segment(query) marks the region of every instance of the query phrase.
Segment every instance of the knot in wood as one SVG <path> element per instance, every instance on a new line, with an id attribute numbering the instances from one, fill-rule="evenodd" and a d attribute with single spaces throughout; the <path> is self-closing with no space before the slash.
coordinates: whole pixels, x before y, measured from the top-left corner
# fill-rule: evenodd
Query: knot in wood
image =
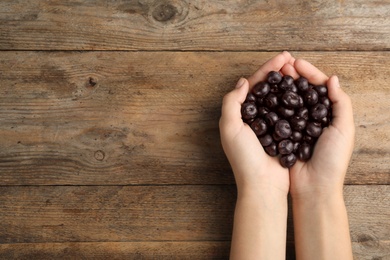
<path id="1" fill-rule="evenodd" d="M 97 80 L 95 78 L 91 77 L 89 77 L 87 84 L 88 87 L 95 87 L 97 84 Z"/>
<path id="2" fill-rule="evenodd" d="M 96 160 L 101 161 L 105 158 L 105 153 L 101 150 L 99 150 L 95 152 L 94 156 Z"/>
<path id="3" fill-rule="evenodd" d="M 164 3 L 166 4 L 161 4 L 155 7 L 155 8 L 152 13 L 153 18 L 158 21 L 161 22 L 165 22 L 170 20 L 174 18 L 174 17 L 178 11 L 176 7 L 168 3 Z"/>

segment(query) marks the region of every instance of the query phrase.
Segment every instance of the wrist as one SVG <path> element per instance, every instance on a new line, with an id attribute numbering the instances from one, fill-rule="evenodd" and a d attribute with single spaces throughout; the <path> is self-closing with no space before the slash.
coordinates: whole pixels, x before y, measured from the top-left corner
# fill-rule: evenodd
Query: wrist
<path id="1" fill-rule="evenodd" d="M 288 194 L 281 190 L 271 186 L 255 186 L 257 187 L 250 186 L 238 187 L 237 201 L 241 203 L 250 204 L 252 208 L 256 208 L 260 210 L 265 213 L 268 212 L 272 212 L 284 218 L 288 217 L 287 216 L 288 206 Z"/>
<path id="2" fill-rule="evenodd" d="M 321 195 L 309 197 L 309 196 L 291 198 L 292 202 L 294 227 L 294 234 L 296 245 L 297 258 L 302 259 L 352 259 L 352 255 L 347 213 L 342 193 L 336 192 L 332 194 L 319 193 Z"/>
<path id="3" fill-rule="evenodd" d="M 290 188 L 290 193 L 292 201 L 298 203 L 309 202 L 313 200 L 316 202 L 322 201 L 343 200 L 343 184 L 328 184 L 326 185 L 308 185 L 305 187 L 301 187 L 293 189 Z"/>
<path id="4" fill-rule="evenodd" d="M 325 191 L 317 190 L 314 192 L 301 193 L 295 194 L 291 196 L 293 206 L 295 207 L 297 206 L 310 209 L 327 208 L 332 208 L 338 205 L 344 205 L 343 191 L 338 189 L 331 191 Z"/>
<path id="5" fill-rule="evenodd" d="M 288 190 L 281 188 L 270 183 L 268 183 L 264 182 L 260 184 L 256 183 L 242 183 L 239 185 L 237 185 L 237 194 L 238 198 L 254 199 L 271 200 L 277 202 L 287 201 L 288 195 Z"/>

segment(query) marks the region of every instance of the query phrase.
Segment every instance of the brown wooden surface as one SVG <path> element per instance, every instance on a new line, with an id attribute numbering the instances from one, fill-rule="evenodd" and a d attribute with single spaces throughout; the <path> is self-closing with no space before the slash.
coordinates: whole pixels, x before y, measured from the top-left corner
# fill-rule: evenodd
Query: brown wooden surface
<path id="1" fill-rule="evenodd" d="M 32 257 L 43 260 L 60 259 L 67 259 L 71 260 L 76 259 L 113 259 L 117 260 L 124 259 L 175 259 L 179 260 L 186 259 L 190 260 L 197 259 L 201 260 L 208 259 L 228 259 L 230 243 L 226 241 L 200 242 L 191 242 L 111 242 L 63 243 L 30 243 L 10 244 L 0 245 L 0 249 L 3 250 L 3 257 L 10 259 L 16 258 L 29 260 Z"/>
<path id="2" fill-rule="evenodd" d="M 356 144 L 345 182 L 345 192 L 355 259 L 390 260 L 390 86 L 390 3 L 386 1 L 363 0 L 323 1 L 225 1 L 141 0 L 99 1 L 81 0 L 67 1 L 49 0 L 25 1 L 3 0 L 0 4 L 0 259 L 228 259 L 236 192 L 233 175 L 219 143 L 218 123 L 222 96 L 232 89 L 239 77 L 251 75 L 258 67 L 281 50 L 290 50 L 294 56 L 307 59 L 329 75 L 337 74 L 345 91 L 352 97 L 356 130 Z M 295 259 L 290 201 L 288 225 L 287 259 Z"/>
<path id="3" fill-rule="evenodd" d="M 197 0 L 193 1 L 183 0 L 130 0 L 108 1 L 102 0 L 94 1 L 76 0 L 72 1 L 48 0 L 25 1 L 3 0 L 0 4 L 0 49 L 23 50 L 184 50 L 279 50 L 287 49 L 306 50 L 390 50 L 389 18 L 390 5 L 388 1 L 347 0 L 337 1 L 328 0 L 322 1 L 306 1 L 302 0 L 284 1 L 251 1 L 247 0 L 211 1 Z"/>
<path id="4" fill-rule="evenodd" d="M 187 257 L 192 256 L 194 248 L 200 247 L 209 252 L 210 248 L 215 248 L 217 256 L 226 255 L 226 243 L 230 239 L 236 193 L 234 185 L 185 185 L 169 186 L 60 186 L 55 187 L 33 186 L 8 186 L 1 189 L 2 204 L 0 214 L 2 221 L 0 243 L 4 243 L 0 248 L 6 254 L 14 255 L 23 254 L 23 250 L 30 252 L 38 251 L 38 255 L 53 247 L 55 251 L 67 249 L 75 254 L 88 244 L 77 245 L 73 243 L 85 241 L 94 242 L 93 247 L 103 243 L 102 248 L 125 248 L 125 252 L 132 253 L 164 255 L 164 251 L 170 248 L 168 255 L 182 254 Z M 368 252 L 381 256 L 390 254 L 389 245 L 390 229 L 384 227 L 388 226 L 390 201 L 389 197 L 390 189 L 389 185 L 350 185 L 345 187 L 344 192 L 350 219 L 351 234 L 356 254 L 366 257 Z M 288 236 L 289 243 L 293 240 L 292 231 Z M 26 247 L 30 249 L 23 249 L 29 243 L 40 244 Z M 90 257 L 99 252 L 90 252 L 86 252 Z M 173 241 L 176 243 L 168 243 L 163 241 Z M 185 247 L 192 249 L 186 252 Z M 162 248 L 155 248 L 160 244 Z M 57 243 L 69 243 L 63 245 Z"/>
<path id="5" fill-rule="evenodd" d="M 74 185 L 131 184 L 233 184 L 234 180 L 219 141 L 218 123 L 222 96 L 229 91 L 237 78 L 253 73 L 259 64 L 276 54 L 272 53 L 207 53 L 193 52 L 187 53 L 155 52 L 151 53 L 93 52 L 83 53 L 7 52 L 0 56 L 0 69 L 2 76 L 0 95 L 0 112 L 2 116 L 0 130 L 2 138 L 0 154 L 1 181 L 5 185 L 51 185 L 70 184 Z M 320 53 L 293 53 L 311 61 L 329 74 L 338 74 L 345 89 L 353 99 L 357 133 L 355 150 L 346 180 L 346 184 L 390 184 L 390 153 L 390 113 L 384 113 L 389 107 L 390 89 L 388 85 L 389 77 L 384 71 L 390 71 L 390 55 L 386 52 L 334 52 Z M 150 61 L 159 60 L 158 64 Z"/>

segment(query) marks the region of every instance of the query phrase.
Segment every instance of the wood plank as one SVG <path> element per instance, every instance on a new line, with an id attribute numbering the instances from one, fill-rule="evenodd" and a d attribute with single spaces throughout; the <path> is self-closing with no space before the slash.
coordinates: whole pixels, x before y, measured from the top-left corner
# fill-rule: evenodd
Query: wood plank
<path id="1" fill-rule="evenodd" d="M 0 244 L 0 258 L 9 259 L 29 259 L 33 258 L 42 260 L 51 259 L 117 259 L 183 259 L 228 259 L 230 250 L 230 241 L 209 241 L 195 242 L 190 242 L 84 242 L 62 243 L 29 243 L 7 244 Z M 295 260 L 295 254 L 292 250 L 294 245 L 289 243 L 289 247 L 286 252 L 286 260 Z"/>
<path id="2" fill-rule="evenodd" d="M 48 259 L 119 259 L 184 259 L 228 259 L 230 247 L 230 242 L 225 241 L 221 242 L 216 242 L 211 242 L 112 242 L 82 243 L 50 243 L 6 244 L 0 245 L 0 259 L 39 259 L 43 260 Z"/>
<path id="3" fill-rule="evenodd" d="M 33 258 L 42 260 L 61 259 L 114 259 L 171 259 L 189 259 L 193 260 L 200 259 L 228 259 L 230 248 L 230 241 L 208 241 L 204 242 L 84 242 L 62 243 L 29 243 L 7 244 L 0 244 L 0 258 L 9 259 L 28 260 Z M 385 260 L 390 258 L 390 241 L 377 241 L 375 247 L 364 244 L 353 242 L 354 260 L 360 260 L 382 259 Z M 286 255 L 286 260 L 292 260 L 296 258 L 293 249 L 293 244 L 289 243 Z"/>
<path id="4" fill-rule="evenodd" d="M 240 53 L 144 52 L 90 52 L 84 53 L 54 52 L 0 52 L 0 180 L 3 185 L 79 185 L 170 184 L 234 184 L 234 179 L 220 144 L 218 125 L 222 96 L 230 90 L 240 76 L 249 76 L 261 64 L 276 53 Z M 388 75 L 382 71 L 390 71 L 390 53 L 386 52 L 296 52 L 295 56 L 308 59 L 328 74 L 339 74 L 344 90 L 352 97 L 357 132 L 355 149 L 346 180 L 346 184 L 390 184 L 390 114 L 385 112 L 389 107 L 390 88 L 388 88 Z"/>
<path id="5" fill-rule="evenodd" d="M 215 186 L 191 185 L 179 186 L 172 186 L 7 186 L 0 187 L 1 196 L 0 215 L 2 222 L 0 229 L 0 243 L 31 243 L 54 242 L 95 242 L 158 241 L 198 241 L 227 240 L 231 238 L 232 220 L 236 194 L 234 186 Z"/>
<path id="6" fill-rule="evenodd" d="M 390 5 L 388 1 L 361 0 L 333 1 L 329 0 L 323 1 L 206 1 L 200 0 L 190 1 L 168 0 L 160 1 L 150 0 L 90 1 L 80 0 L 68 1 L 50 0 L 24 1 L 2 0 L 0 4 L 0 50 L 241 50 L 282 50 L 287 48 L 291 50 L 390 50 L 389 17 Z"/>
<path id="7" fill-rule="evenodd" d="M 0 186 L 1 203 L 0 208 L 0 217 L 2 221 L 0 228 L 0 252 L 11 254 L 21 254 L 47 252 L 54 254 L 72 253 L 76 254 L 107 254 L 119 251 L 126 253 L 155 254 L 163 256 L 167 254 L 192 254 L 198 247 L 200 251 L 198 255 L 213 253 L 225 255 L 231 235 L 233 215 L 236 194 L 234 186 L 179 185 L 179 186 L 45 186 Z M 343 187 L 348 212 L 354 252 L 358 259 L 364 259 L 368 256 L 386 257 L 390 255 L 388 238 L 390 237 L 389 221 L 390 213 L 390 187 L 386 185 L 354 185 Z M 292 238 L 291 230 L 288 235 L 290 255 Z M 76 242 L 96 242 L 82 244 Z M 116 244 L 106 242 L 122 242 Z M 101 248 L 96 252 L 95 247 Z M 182 248 L 182 242 L 186 242 Z"/>

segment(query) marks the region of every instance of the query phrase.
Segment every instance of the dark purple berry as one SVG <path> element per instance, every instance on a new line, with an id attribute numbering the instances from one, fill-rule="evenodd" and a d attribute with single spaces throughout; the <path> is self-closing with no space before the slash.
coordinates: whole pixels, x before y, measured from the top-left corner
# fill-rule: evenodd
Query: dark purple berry
<path id="1" fill-rule="evenodd" d="M 316 90 L 319 96 L 326 96 L 328 91 L 327 92 L 327 87 L 323 85 L 317 85 L 313 87 L 314 89 L 315 90 Z"/>
<path id="2" fill-rule="evenodd" d="M 259 106 L 263 106 L 264 104 L 264 98 L 261 97 L 260 99 L 260 97 L 256 99 L 256 104 Z"/>
<path id="3" fill-rule="evenodd" d="M 273 140 L 272 136 L 268 134 L 265 135 L 260 137 L 259 136 L 259 140 L 262 146 L 264 147 L 268 146 L 272 144 Z"/>
<path id="4" fill-rule="evenodd" d="M 328 111 L 324 105 L 319 103 L 316 103 L 310 110 L 310 116 L 316 121 L 320 121 L 325 117 L 327 116 L 328 112 Z"/>
<path id="5" fill-rule="evenodd" d="M 277 145 L 273 142 L 268 146 L 263 148 L 268 155 L 273 156 L 273 157 L 278 155 Z"/>
<path id="6" fill-rule="evenodd" d="M 293 84 L 289 87 L 289 91 L 291 91 L 295 93 L 299 92 L 298 91 L 298 89 L 296 85 L 294 84 Z"/>
<path id="7" fill-rule="evenodd" d="M 290 119 L 290 123 L 292 128 L 297 131 L 301 131 L 305 129 L 306 125 L 306 120 L 303 118 L 296 116 L 295 116 Z"/>
<path id="8" fill-rule="evenodd" d="M 298 159 L 302 161 L 306 161 L 310 159 L 312 153 L 312 149 L 310 144 L 303 142 L 305 143 L 300 144 L 299 149 L 298 147 L 297 155 Z"/>
<path id="9" fill-rule="evenodd" d="M 263 117 L 268 113 L 271 111 L 267 108 L 265 107 L 258 107 L 258 116 Z"/>
<path id="10" fill-rule="evenodd" d="M 295 142 L 297 142 L 301 141 L 303 136 L 301 132 L 297 131 L 293 131 L 291 136 L 290 137 L 291 140 Z"/>
<path id="11" fill-rule="evenodd" d="M 296 162 L 297 158 L 296 157 L 293 153 L 290 154 L 281 156 L 280 158 L 280 162 L 281 166 L 285 168 L 289 168 L 293 166 Z"/>
<path id="12" fill-rule="evenodd" d="M 288 75 L 284 75 L 282 81 L 282 82 L 286 82 L 287 85 L 290 86 L 294 84 L 294 80 L 292 76 Z"/>
<path id="13" fill-rule="evenodd" d="M 295 83 L 297 87 L 300 92 L 307 92 L 305 91 L 309 90 L 309 84 L 306 78 L 302 77 L 301 77 L 297 79 Z"/>
<path id="14" fill-rule="evenodd" d="M 250 126 L 257 136 L 259 136 L 264 135 L 267 131 L 267 126 L 266 122 L 262 119 L 261 118 L 257 118 L 252 122 Z"/>
<path id="15" fill-rule="evenodd" d="M 311 136 L 306 134 L 305 136 L 304 134 L 302 141 L 311 144 L 313 144 L 316 140 L 317 139 Z"/>
<path id="16" fill-rule="evenodd" d="M 296 116 L 297 116 L 306 120 L 310 119 L 309 118 L 309 112 L 307 108 L 305 107 L 303 107 L 299 109 L 298 110 L 296 114 Z"/>
<path id="17" fill-rule="evenodd" d="M 330 109 L 331 107 L 331 102 L 329 98 L 324 96 L 322 97 L 320 97 L 319 102 L 320 103 L 324 105 L 327 109 Z"/>
<path id="18" fill-rule="evenodd" d="M 264 102 L 265 106 L 267 106 L 269 108 L 273 108 L 277 106 L 278 106 L 278 99 L 276 95 L 272 93 L 269 94 L 265 97 Z"/>
<path id="19" fill-rule="evenodd" d="M 293 153 L 296 154 L 300 146 L 300 143 L 299 142 L 295 142 L 294 144 L 293 142 Z"/>
<path id="20" fill-rule="evenodd" d="M 276 85 L 271 85 L 270 93 L 277 94 L 275 93 L 280 93 L 280 89 L 279 89 L 278 85 L 274 84 Z"/>
<path id="21" fill-rule="evenodd" d="M 283 139 L 285 140 L 280 141 L 278 145 L 278 152 L 283 155 L 292 153 L 293 151 L 294 146 L 292 141 L 288 139 Z"/>
<path id="22" fill-rule="evenodd" d="M 246 122 L 249 126 L 255 119 L 256 118 L 250 118 L 252 119 L 244 120 L 245 124 Z"/>
<path id="23" fill-rule="evenodd" d="M 274 141 L 279 142 L 285 139 L 284 137 L 280 137 L 275 131 L 272 135 L 272 136 L 274 140 Z"/>
<path id="24" fill-rule="evenodd" d="M 316 122 L 308 122 L 306 128 L 306 132 L 308 135 L 316 138 L 320 136 L 322 132 L 322 129 L 321 124 L 320 124 Z"/>
<path id="25" fill-rule="evenodd" d="M 294 108 L 298 108 L 300 105 L 299 95 L 297 93 L 290 91 L 286 91 L 283 95 L 281 99 L 282 103 L 283 104 L 287 107 Z"/>
<path id="26" fill-rule="evenodd" d="M 287 118 L 288 118 L 294 115 L 295 111 L 295 110 L 291 108 L 288 108 L 281 106 L 278 108 L 278 112 L 282 117 Z"/>
<path id="27" fill-rule="evenodd" d="M 246 120 L 248 120 L 256 117 L 258 112 L 257 109 L 256 105 L 252 103 L 245 103 L 242 105 L 242 109 L 241 111 L 242 117 Z"/>
<path id="28" fill-rule="evenodd" d="M 291 90 L 294 83 L 294 79 L 290 76 L 289 75 L 285 75 L 282 80 L 278 85 L 280 90 L 286 91 Z"/>
<path id="29" fill-rule="evenodd" d="M 277 84 L 282 81 L 282 76 L 279 72 L 273 71 L 272 71 L 268 73 L 267 78 L 268 82 L 271 84 Z"/>
<path id="30" fill-rule="evenodd" d="M 325 118 L 322 118 L 320 122 L 321 122 L 322 127 L 325 127 L 329 126 L 329 118 L 327 117 L 323 117 Z"/>
<path id="31" fill-rule="evenodd" d="M 305 103 L 310 106 L 316 104 L 318 101 L 319 97 L 317 92 L 313 89 L 310 89 L 305 93 L 303 98 Z"/>
<path id="32" fill-rule="evenodd" d="M 252 103 L 256 102 L 257 99 L 255 95 L 251 93 L 248 93 L 246 97 L 246 98 L 245 102 L 248 103 Z"/>
<path id="33" fill-rule="evenodd" d="M 266 82 L 259 82 L 253 87 L 252 92 L 255 96 L 260 97 L 264 97 L 269 93 L 270 89 L 270 85 Z"/>
<path id="34" fill-rule="evenodd" d="M 291 126 L 290 125 L 287 120 L 282 119 L 277 122 L 276 121 L 275 128 L 275 133 L 279 136 L 283 138 L 288 138 L 291 136 L 292 132 Z"/>
<path id="35" fill-rule="evenodd" d="M 274 112 L 270 112 L 266 114 L 264 118 L 265 118 L 265 120 L 270 127 L 274 126 L 279 119 L 278 115 Z"/>
<path id="36" fill-rule="evenodd" d="M 298 107 L 301 108 L 304 106 L 304 102 L 302 96 L 299 95 L 298 98 L 299 98 L 298 103 Z"/>

